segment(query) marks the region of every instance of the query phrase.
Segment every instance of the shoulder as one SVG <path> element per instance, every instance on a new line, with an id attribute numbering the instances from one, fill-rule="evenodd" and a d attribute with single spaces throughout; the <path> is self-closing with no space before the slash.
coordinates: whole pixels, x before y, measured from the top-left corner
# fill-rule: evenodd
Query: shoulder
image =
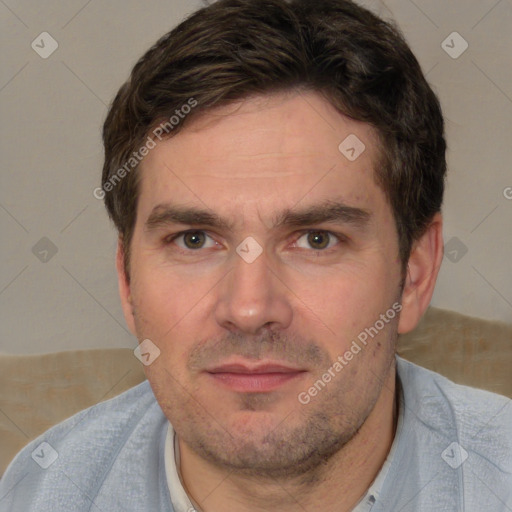
<path id="1" fill-rule="evenodd" d="M 456 384 L 445 377 L 397 357 L 397 367 L 398 381 L 401 385 L 400 402 L 400 412 L 394 446 L 395 450 L 376 511 L 399 510 L 407 511 L 430 510 L 461 510 L 478 512 L 482 510 L 505 511 L 508 503 L 512 503 L 512 401 L 504 396 L 473 388 Z"/>
<path id="2" fill-rule="evenodd" d="M 107 437 L 102 436 L 98 437 L 94 436 L 99 432 L 107 433 L 109 443 L 118 436 L 123 436 L 126 430 L 131 428 L 152 409 L 156 409 L 157 403 L 147 380 L 138 385 L 111 399 L 101 402 L 78 413 L 53 427 L 27 445 L 13 460 L 14 465 L 22 454 L 34 448 L 43 440 L 48 443 L 55 442 L 63 451 L 68 446 L 76 447 L 82 444 L 98 443 L 107 442 Z"/>
<path id="3" fill-rule="evenodd" d="M 512 400 L 502 395 L 454 383 L 441 375 L 397 357 L 397 372 L 403 387 L 403 395 L 407 410 L 415 416 L 414 420 L 448 440 L 455 440 L 469 453 L 484 460 L 492 460 L 495 467 L 504 473 L 512 474 Z"/>
<path id="4" fill-rule="evenodd" d="M 52 428 L 31 442 L 19 452 L 9 466 L 0 484 L 0 505 L 9 504 L 16 506 L 23 504 L 25 510 L 50 510 L 47 505 L 54 501 L 52 495 L 75 510 L 83 510 L 77 501 L 84 500 L 84 511 L 90 498 L 94 499 L 112 476 L 114 466 L 117 479 L 123 474 L 127 478 L 143 469 L 128 461 L 135 460 L 134 454 L 140 456 L 140 464 L 144 465 L 144 456 L 154 456 L 159 450 L 152 445 L 158 445 L 159 434 L 163 431 L 166 421 L 148 382 L 144 382 L 116 397 L 84 410 Z M 28 488 L 33 498 L 26 496 Z"/>

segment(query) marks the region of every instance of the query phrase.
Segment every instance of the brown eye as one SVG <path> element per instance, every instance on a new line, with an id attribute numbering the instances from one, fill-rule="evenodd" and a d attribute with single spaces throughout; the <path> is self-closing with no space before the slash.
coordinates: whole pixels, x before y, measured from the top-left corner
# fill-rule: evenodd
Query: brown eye
<path id="1" fill-rule="evenodd" d="M 191 253 L 192 252 L 198 252 L 203 249 L 212 249 L 220 245 L 206 232 L 201 230 L 190 230 L 188 231 L 182 231 L 173 235 L 170 235 L 163 240 L 164 245 L 171 250 L 178 248 L 182 253 L 185 252 Z"/>
<path id="2" fill-rule="evenodd" d="M 206 237 L 204 233 L 200 231 L 193 232 L 188 232 L 183 234 L 183 241 L 185 246 L 190 249 L 195 249 L 202 248 L 205 242 Z"/>
<path id="3" fill-rule="evenodd" d="M 307 240 L 309 244 L 312 248 L 320 250 L 325 249 L 329 245 L 330 239 L 330 234 L 326 232 L 321 231 L 312 232 L 308 233 L 308 237 Z"/>

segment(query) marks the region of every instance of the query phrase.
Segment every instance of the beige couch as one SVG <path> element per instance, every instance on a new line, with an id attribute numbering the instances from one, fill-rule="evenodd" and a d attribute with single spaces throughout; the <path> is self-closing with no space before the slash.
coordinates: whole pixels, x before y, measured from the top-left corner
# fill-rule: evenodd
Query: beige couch
<path id="1" fill-rule="evenodd" d="M 102 350 L 70 351 L 52 354 L 24 356 L 10 355 L 0 355 L 0 383 L 2 391 L 0 401 L 0 475 L 18 450 L 32 439 L 60 421 L 89 406 L 112 397 L 141 382 L 145 379 L 141 364 L 130 348 Z M 457 382 L 489 390 L 512 397 L 512 325 L 481 320 L 430 307 L 415 332 L 399 337 L 398 354 L 409 360 L 438 372 Z"/>

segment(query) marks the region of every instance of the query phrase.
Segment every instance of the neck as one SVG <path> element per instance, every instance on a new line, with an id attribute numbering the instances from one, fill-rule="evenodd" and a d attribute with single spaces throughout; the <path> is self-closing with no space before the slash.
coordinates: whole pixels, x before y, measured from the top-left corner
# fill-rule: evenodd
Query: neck
<path id="1" fill-rule="evenodd" d="M 186 491 L 195 504 L 197 510 L 212 512 L 228 510 L 236 510 L 240 512 L 256 512 L 277 509 L 283 512 L 296 511 L 298 505 L 307 510 L 321 510 L 325 512 L 339 512 L 352 510 L 365 493 L 379 472 L 389 452 L 395 435 L 398 410 L 398 401 L 396 397 L 395 371 L 393 367 L 388 376 L 374 408 L 355 436 L 324 465 L 316 470 L 301 477 L 280 480 L 249 477 L 219 468 L 206 461 L 188 448 L 186 444 L 179 440 L 181 459 L 181 478 Z"/>

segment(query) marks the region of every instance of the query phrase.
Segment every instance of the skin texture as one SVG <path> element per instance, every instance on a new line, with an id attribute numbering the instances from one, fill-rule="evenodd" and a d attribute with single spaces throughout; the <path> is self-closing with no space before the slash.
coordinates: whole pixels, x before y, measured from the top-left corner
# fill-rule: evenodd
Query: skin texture
<path id="1" fill-rule="evenodd" d="M 174 137 L 158 143 L 141 164 L 141 187 L 135 228 L 131 248 L 130 281 L 124 273 L 122 243 L 118 247 L 117 263 L 121 298 L 127 323 L 139 340 L 149 339 L 160 349 L 160 356 L 144 369 L 160 406 L 178 434 L 181 457 L 181 476 L 185 487 L 198 509 L 207 511 L 312 510 L 350 510 L 364 494 L 384 462 L 393 440 L 397 411 L 394 358 L 397 333 L 413 330 L 430 301 L 442 257 L 442 221 L 439 213 L 422 238 L 413 245 L 403 292 L 395 222 L 384 193 L 374 182 L 373 163 L 377 161 L 378 139 L 370 126 L 344 117 L 316 92 L 293 92 L 251 98 L 198 117 Z M 270 391 L 238 391 L 228 387 L 207 371 L 225 362 L 251 364 L 276 361 L 302 372 Z M 273 227 L 281 211 L 314 207 L 329 200 L 367 211 L 366 222 L 319 222 L 315 224 Z M 196 225 L 164 222 L 145 224 L 156 206 L 170 204 L 203 209 L 224 218 L 231 226 Z M 349 350 L 353 341 L 399 301 L 402 306 L 400 317 L 390 318 L 372 339 L 337 372 L 332 364 Z M 349 161 L 337 148 L 349 134 L 355 134 L 367 148 L 355 161 Z M 249 264 L 235 249 L 248 237 L 252 237 L 263 251 Z M 331 368 L 331 378 L 306 405 L 297 399 Z M 172 237 L 184 230 L 198 231 L 195 236 Z"/>

